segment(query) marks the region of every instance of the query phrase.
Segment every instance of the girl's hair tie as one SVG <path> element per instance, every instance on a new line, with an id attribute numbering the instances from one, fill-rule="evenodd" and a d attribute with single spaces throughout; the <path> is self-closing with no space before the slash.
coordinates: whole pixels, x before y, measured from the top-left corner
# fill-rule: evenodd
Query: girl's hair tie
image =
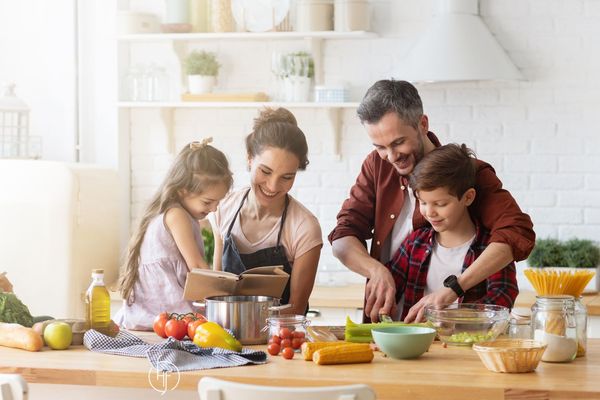
<path id="1" fill-rule="evenodd" d="M 201 141 L 200 142 L 196 141 L 190 143 L 190 149 L 193 150 L 201 149 L 205 148 L 208 144 L 212 142 L 213 138 L 211 137 L 207 137 L 209 138 L 205 138 Z"/>

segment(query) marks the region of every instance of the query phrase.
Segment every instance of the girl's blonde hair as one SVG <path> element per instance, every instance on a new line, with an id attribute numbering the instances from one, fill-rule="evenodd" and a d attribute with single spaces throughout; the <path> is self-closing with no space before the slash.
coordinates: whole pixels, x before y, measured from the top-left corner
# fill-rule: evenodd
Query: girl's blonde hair
<path id="1" fill-rule="evenodd" d="M 153 218 L 165 212 L 180 200 L 180 192 L 184 191 L 194 194 L 200 194 L 207 188 L 216 184 L 225 184 L 229 190 L 233 182 L 232 176 L 226 156 L 220 151 L 208 144 L 213 138 L 207 138 L 200 142 L 193 142 L 185 146 L 177 156 L 166 177 L 150 202 L 140 222 L 137 230 L 131 238 L 128 248 L 125 263 L 119 281 L 119 287 L 122 297 L 127 300 L 129 304 L 133 303 L 134 299 L 130 302 L 134 284 L 138 279 L 138 270 L 140 258 L 140 250 L 147 229 Z"/>

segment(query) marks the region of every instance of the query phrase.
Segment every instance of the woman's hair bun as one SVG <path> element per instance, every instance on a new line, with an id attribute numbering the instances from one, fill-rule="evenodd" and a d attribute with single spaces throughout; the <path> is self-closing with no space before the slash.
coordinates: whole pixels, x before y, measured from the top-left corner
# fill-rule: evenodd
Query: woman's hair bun
<path id="1" fill-rule="evenodd" d="M 284 108 L 264 108 L 260 113 L 258 117 L 254 119 L 254 124 L 253 129 L 255 132 L 265 125 L 269 123 L 288 123 L 297 126 L 297 121 L 294 115 L 288 110 Z"/>

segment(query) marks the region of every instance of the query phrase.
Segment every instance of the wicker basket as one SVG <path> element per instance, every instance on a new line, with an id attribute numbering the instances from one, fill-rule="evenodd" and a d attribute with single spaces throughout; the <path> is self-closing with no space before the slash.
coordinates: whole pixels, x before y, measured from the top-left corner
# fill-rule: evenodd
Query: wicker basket
<path id="1" fill-rule="evenodd" d="M 486 367 L 490 370 L 496 372 L 521 373 L 534 371 L 539 363 L 547 345 L 540 342 L 529 339 L 502 339 L 500 340 L 478 343 L 473 345 L 473 347 Z"/>

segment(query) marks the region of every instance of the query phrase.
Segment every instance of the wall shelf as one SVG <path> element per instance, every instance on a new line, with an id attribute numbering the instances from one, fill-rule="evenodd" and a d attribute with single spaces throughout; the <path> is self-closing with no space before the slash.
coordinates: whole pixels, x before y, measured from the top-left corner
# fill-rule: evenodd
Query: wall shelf
<path id="1" fill-rule="evenodd" d="M 201 108 L 222 109 L 247 108 L 258 109 L 265 107 L 282 107 L 290 109 L 305 108 L 313 108 L 326 109 L 333 136 L 332 137 L 334 156 L 336 160 L 341 159 L 341 154 L 340 147 L 342 123 L 341 110 L 346 109 L 356 109 L 360 104 L 356 102 L 339 102 L 335 103 L 307 102 L 197 102 L 182 102 L 174 101 L 172 102 L 118 102 L 117 104 L 120 109 L 128 110 L 139 109 L 154 109 L 159 110 L 166 126 L 169 127 L 167 146 L 171 152 L 175 151 L 174 143 L 175 139 L 173 129 L 173 116 L 174 110 L 179 109 Z"/>
<path id="2" fill-rule="evenodd" d="M 331 108 L 335 109 L 344 108 L 357 108 L 360 103 L 354 102 L 338 102 L 334 103 L 316 102 L 186 102 L 182 102 L 175 101 L 171 102 L 118 102 L 118 108 L 128 108 L 132 109 L 139 108 L 250 108 L 273 107 L 298 108 Z"/>
<path id="3" fill-rule="evenodd" d="M 225 40 L 230 39 L 237 40 L 244 39 L 248 40 L 265 39 L 271 39 L 275 40 L 312 38 L 319 39 L 366 39 L 378 37 L 375 33 L 363 31 L 342 32 L 330 31 L 314 31 L 310 32 L 263 32 L 259 33 L 247 32 L 208 33 L 166 33 L 144 34 L 131 34 L 118 36 L 118 41 L 133 42 L 164 41 L 184 41 L 207 40 Z"/>

